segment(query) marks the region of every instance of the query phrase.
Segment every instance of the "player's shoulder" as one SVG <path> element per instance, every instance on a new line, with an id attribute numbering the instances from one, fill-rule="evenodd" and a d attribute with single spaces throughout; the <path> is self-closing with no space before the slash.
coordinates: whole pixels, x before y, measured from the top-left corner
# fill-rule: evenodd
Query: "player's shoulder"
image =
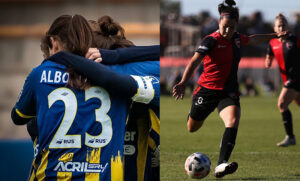
<path id="1" fill-rule="evenodd" d="M 32 85 L 37 84 L 45 82 L 46 83 L 58 83 L 63 82 L 61 83 L 66 83 L 68 78 L 68 74 L 66 71 L 66 67 L 63 65 L 58 64 L 54 62 L 48 60 L 44 60 L 41 64 L 36 67 L 32 69 L 31 73 L 29 74 L 27 78 L 27 82 L 31 82 Z"/>
<path id="2" fill-rule="evenodd" d="M 160 66 L 160 64 L 159 60 L 155 61 L 148 61 L 134 62 L 128 64 L 128 66 L 145 67 L 144 66 L 148 67 L 147 66 L 151 67 L 155 67 Z"/>
<path id="3" fill-rule="evenodd" d="M 242 37 L 247 37 L 249 36 L 239 32 L 235 32 L 233 36 L 235 37 L 239 37 L 244 38 Z"/>
<path id="4" fill-rule="evenodd" d="M 47 60 L 45 60 L 39 65 L 33 68 L 32 72 L 30 73 L 35 74 L 41 73 L 44 70 L 49 70 L 54 69 L 65 70 L 66 68 L 66 66 L 59 64 L 56 63 L 46 59 Z"/>
<path id="5" fill-rule="evenodd" d="M 61 64 L 56 63 L 48 59 L 45 59 L 41 64 L 39 67 L 42 69 L 46 69 L 47 68 L 52 69 L 50 68 L 55 69 L 66 69 L 66 66 Z"/>
<path id="6" fill-rule="evenodd" d="M 287 39 L 290 41 L 299 41 L 300 39 L 300 37 L 297 36 L 291 33 L 290 33 Z"/>
<path id="7" fill-rule="evenodd" d="M 207 35 L 202 39 L 207 40 L 213 40 L 211 41 L 216 40 L 217 40 L 223 37 L 220 35 L 219 31 L 216 31 L 212 33 L 208 35 Z"/>
<path id="8" fill-rule="evenodd" d="M 135 62 L 124 64 L 113 65 L 109 66 L 114 72 L 120 73 L 122 74 L 144 76 L 148 75 L 159 76 L 160 70 L 160 65 L 159 61 L 145 61 L 141 62 Z"/>

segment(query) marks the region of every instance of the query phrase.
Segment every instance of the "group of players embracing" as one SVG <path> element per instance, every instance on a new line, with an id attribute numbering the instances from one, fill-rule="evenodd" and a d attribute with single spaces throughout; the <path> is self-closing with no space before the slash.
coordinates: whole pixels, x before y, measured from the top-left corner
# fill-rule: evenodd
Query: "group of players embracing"
<path id="1" fill-rule="evenodd" d="M 42 39 L 41 48 L 45 59 L 40 65 L 33 69 L 26 79 L 23 89 L 17 102 L 12 111 L 12 119 L 15 124 L 20 125 L 27 124 L 27 129 L 34 143 L 34 158 L 29 179 L 30 181 L 41 180 L 131 180 L 159 180 L 159 136 L 160 132 L 159 107 L 159 46 L 136 46 L 130 41 L 126 39 L 124 29 L 109 16 L 104 16 L 95 21 L 88 21 L 81 15 L 63 15 L 56 18 Z"/>

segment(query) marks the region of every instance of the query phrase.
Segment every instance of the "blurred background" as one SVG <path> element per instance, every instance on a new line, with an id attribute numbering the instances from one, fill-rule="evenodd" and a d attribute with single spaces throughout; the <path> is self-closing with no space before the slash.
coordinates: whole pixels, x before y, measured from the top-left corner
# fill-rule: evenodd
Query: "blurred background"
<path id="1" fill-rule="evenodd" d="M 161 79 L 162 83 L 161 88 L 161 94 L 170 95 L 171 87 L 180 81 L 185 67 L 196 49 L 199 45 L 203 37 L 217 30 L 219 14 L 217 7 L 223 0 L 161 0 L 160 30 L 161 52 Z M 296 0 L 283 1 L 281 0 L 267 0 L 263 1 L 257 0 L 235 0 L 240 11 L 240 19 L 238 29 L 239 32 L 246 35 L 268 33 L 273 33 L 273 21 L 278 13 L 282 13 L 288 18 L 290 29 L 295 35 L 300 36 L 300 1 Z M 249 95 L 254 96 L 259 94 L 272 95 L 281 89 L 281 80 L 277 66 L 276 61 L 273 61 L 273 67 L 269 70 L 264 70 L 264 58 L 266 53 L 267 43 L 254 46 L 244 46 L 242 54 L 243 57 L 240 63 L 240 68 L 238 74 L 241 87 L 242 95 Z M 194 85 L 203 69 L 199 68 L 190 82 L 190 90 L 192 90 Z"/>
<path id="2" fill-rule="evenodd" d="M 109 15 L 125 29 L 125 36 L 136 45 L 148 45 L 159 44 L 159 17 L 160 12 L 158 0 L 55 0 L 0 0 L 0 104 L 0 181 L 19 181 L 26 180 L 32 160 L 33 154 L 32 144 L 25 126 L 15 126 L 10 117 L 10 112 L 15 103 L 24 83 L 25 79 L 32 69 L 37 66 L 44 60 L 40 48 L 40 42 L 41 38 L 46 32 L 54 20 L 61 15 L 66 14 L 72 15 L 77 14 L 84 16 L 88 20 L 97 20 L 100 16 Z"/>
<path id="3" fill-rule="evenodd" d="M 29 138 L 25 126 L 14 126 L 10 117 L 10 112 L 15 103 L 24 83 L 26 77 L 33 67 L 37 66 L 41 63 L 43 59 L 40 47 L 40 40 L 47 30 L 54 19 L 61 15 L 66 14 L 72 15 L 77 14 L 83 15 L 87 20 L 95 20 L 104 15 L 108 15 L 118 22 L 124 27 L 126 37 L 137 45 L 148 45 L 159 44 L 159 1 L 147 0 L 84 0 L 86 1 L 73 0 L 0 0 L 0 70 L 0 139 L 12 139 Z"/>
<path id="4" fill-rule="evenodd" d="M 160 136 L 161 140 L 160 165 L 161 180 L 192 181 L 184 171 L 184 164 L 187 157 L 193 153 L 198 152 L 206 154 L 211 160 L 211 172 L 204 180 L 217 180 L 213 175 L 219 154 L 220 143 L 224 129 L 224 125 L 220 118 L 217 110 L 211 113 L 205 121 L 201 129 L 193 133 L 187 131 L 187 119 L 191 106 L 191 93 L 202 69 L 200 65 L 193 78 L 188 84 L 185 99 L 176 101 L 171 95 L 173 86 L 180 81 L 184 70 L 203 38 L 205 36 L 217 30 L 219 16 L 217 7 L 224 0 L 161 0 L 160 10 L 160 36 L 161 94 L 160 100 L 161 118 Z M 264 69 L 264 62 L 267 44 L 263 44 L 256 46 L 243 46 L 242 58 L 239 67 L 238 75 L 242 94 L 240 98 L 241 108 L 241 119 L 235 148 L 229 161 L 237 161 L 239 165 L 238 171 L 234 174 L 225 177 L 224 180 L 300 180 L 300 172 L 299 168 L 300 158 L 300 145 L 281 149 L 276 147 L 276 143 L 284 137 L 284 131 L 280 114 L 277 107 L 277 97 L 282 85 L 280 74 L 275 59 L 270 70 Z M 291 32 L 300 37 L 300 0 L 235 0 L 240 11 L 239 32 L 247 35 L 273 32 L 273 21 L 278 13 L 283 13 L 288 19 Z M 293 123 L 296 136 L 299 141 L 300 119 L 299 106 L 293 103 L 289 107 L 293 116 Z"/>

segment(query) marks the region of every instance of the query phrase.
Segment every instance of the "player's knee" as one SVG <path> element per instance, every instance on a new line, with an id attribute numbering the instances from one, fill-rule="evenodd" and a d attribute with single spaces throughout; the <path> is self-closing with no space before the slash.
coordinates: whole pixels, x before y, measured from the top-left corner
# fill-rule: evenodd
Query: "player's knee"
<path id="1" fill-rule="evenodd" d="M 278 105 L 278 109 L 282 112 L 288 108 L 287 104 L 285 104 L 285 103 L 280 101 L 279 103 L 278 101 L 277 107 Z"/>
<path id="2" fill-rule="evenodd" d="M 196 131 L 201 127 L 197 128 L 198 127 L 188 125 L 187 128 L 188 132 L 192 132 L 191 133 Z"/>
<path id="3" fill-rule="evenodd" d="M 190 117 L 187 123 L 187 130 L 190 132 L 194 132 L 196 131 L 202 126 L 203 122 L 204 121 L 196 121 L 191 118 Z"/>
<path id="4" fill-rule="evenodd" d="M 239 119 L 235 118 L 233 118 L 231 119 L 226 121 L 225 123 L 225 127 L 233 127 L 237 128 L 239 124 Z"/>

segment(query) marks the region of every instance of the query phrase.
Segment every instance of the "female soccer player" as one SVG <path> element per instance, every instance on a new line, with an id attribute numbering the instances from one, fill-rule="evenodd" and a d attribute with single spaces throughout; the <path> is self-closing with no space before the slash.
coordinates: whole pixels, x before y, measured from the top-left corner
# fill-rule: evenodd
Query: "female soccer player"
<path id="1" fill-rule="evenodd" d="M 182 81 L 173 87 L 173 95 L 176 99 L 180 98 L 183 99 L 187 82 L 188 82 L 197 66 L 203 61 L 204 65 L 204 71 L 198 81 L 199 87 L 193 94 L 192 106 L 188 118 L 187 127 L 189 132 L 193 132 L 199 129 L 209 114 L 217 107 L 219 112 L 219 114 L 225 125 L 225 131 L 222 139 L 219 158 L 218 165 L 215 169 L 215 177 L 219 178 L 235 172 L 239 165 L 235 162 L 228 163 L 229 158 L 234 147 L 240 118 L 240 107 L 237 74 L 238 66 L 241 56 L 241 47 L 251 44 L 256 44 L 268 41 L 272 38 L 277 37 L 276 33 L 270 34 L 246 36 L 239 34 L 236 30 L 239 18 L 239 12 L 233 0 L 227 0 L 223 3 L 219 4 L 218 9 L 220 14 L 219 25 L 219 30 L 205 37 L 187 66 L 183 75 Z"/>
<path id="2" fill-rule="evenodd" d="M 92 86 L 95 82 L 90 83 L 83 75 L 78 74 L 72 69 L 65 70 L 65 66 L 57 64 L 47 58 L 41 65 L 34 69 L 27 78 L 19 99 L 12 111 L 12 118 L 15 124 L 19 125 L 26 124 L 31 118 L 36 117 L 38 128 L 37 146 L 35 148 L 35 157 L 33 163 L 33 171 L 30 179 L 45 180 L 56 180 L 60 179 L 75 180 L 123 180 L 123 170 L 122 166 L 125 123 L 131 96 L 133 100 L 145 103 L 152 101 L 154 92 L 152 81 L 148 77 L 138 76 L 119 75 L 96 63 L 95 63 L 102 72 L 97 74 L 97 84 L 106 88 Z M 73 16 L 65 15 L 57 18 L 51 26 L 46 35 L 46 42 L 49 49 L 49 55 L 55 54 L 57 59 L 62 59 L 66 57 L 56 52 L 63 51 L 67 51 L 82 56 L 86 54 L 89 47 L 93 46 L 93 39 L 92 32 L 87 22 L 82 16 L 78 15 Z M 140 93 L 145 95 L 141 97 Z M 121 94 L 118 90 L 122 90 Z"/>
<path id="3" fill-rule="evenodd" d="M 277 146 L 284 146 L 295 145 L 296 143 L 295 137 L 293 132 L 292 115 L 288 107 L 290 103 L 294 100 L 299 107 L 300 103 L 300 64 L 299 60 L 300 54 L 300 38 L 295 36 L 290 33 L 286 36 L 281 37 L 270 40 L 269 46 L 266 57 L 265 62 L 266 69 L 271 66 L 273 58 L 275 57 L 277 61 L 279 66 L 282 79 L 284 83 L 284 86 L 281 91 L 280 95 L 278 99 L 278 107 L 281 114 L 285 129 L 286 133 L 286 136 L 283 141 L 277 143 Z M 274 32 L 279 33 L 283 32 L 288 30 L 288 23 L 286 18 L 282 14 L 278 14 L 275 19 L 274 24 Z"/>

